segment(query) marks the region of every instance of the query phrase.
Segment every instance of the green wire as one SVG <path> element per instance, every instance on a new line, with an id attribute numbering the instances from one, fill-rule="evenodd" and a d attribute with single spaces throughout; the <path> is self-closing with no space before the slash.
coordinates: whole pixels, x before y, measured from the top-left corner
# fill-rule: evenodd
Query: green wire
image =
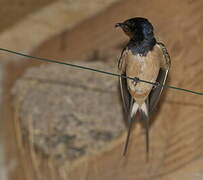
<path id="1" fill-rule="evenodd" d="M 203 93 L 190 90 L 182 88 L 174 87 L 176 86 L 164 85 L 160 84 L 157 82 L 151 82 L 136 78 L 134 78 L 122 75 L 116 73 L 108 72 L 100 70 L 87 67 L 74 64 L 70 63 L 66 63 L 61 61 L 58 61 L 50 59 L 42 58 L 29 55 L 28 55 L 14 51 L 2 48 L 0 48 L 0 51 L 2 51 L 14 54 L 25 57 L 42 61 L 53 63 L 64 65 L 80 69 L 83 69 L 100 73 L 109 75 L 118 77 L 122 76 L 124 78 L 134 80 L 141 82 L 147 83 L 152 85 L 155 86 L 159 86 L 165 88 L 169 88 L 177 90 L 184 91 L 189 93 L 193 93 L 194 94 L 203 96 Z"/>

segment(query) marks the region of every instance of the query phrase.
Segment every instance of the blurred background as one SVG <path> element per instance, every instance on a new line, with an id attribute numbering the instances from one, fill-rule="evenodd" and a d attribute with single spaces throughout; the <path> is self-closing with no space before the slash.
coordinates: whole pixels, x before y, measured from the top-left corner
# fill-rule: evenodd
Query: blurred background
<path id="1" fill-rule="evenodd" d="M 167 89 L 164 93 L 157 111 L 154 116 L 150 132 L 150 162 L 145 162 L 145 146 L 143 130 L 139 129 L 134 131 L 127 159 L 121 156 L 126 133 L 117 84 L 117 79 L 91 73 L 85 73 L 71 69 L 67 71 L 66 67 L 33 61 L 26 58 L 0 51 L 0 125 L 1 129 L 0 144 L 0 180 L 67 179 L 114 179 L 118 180 L 127 179 L 189 179 L 203 179 L 203 120 L 203 100 L 202 96 L 194 95 Z M 203 2 L 199 0 L 172 1 L 154 0 L 150 1 L 146 0 L 57 0 L 28 0 L 0 0 L 0 48 L 13 50 L 35 56 L 70 62 L 103 70 L 117 72 L 117 58 L 128 39 L 121 31 L 114 28 L 115 23 L 137 16 L 148 18 L 154 26 L 157 39 L 164 42 L 172 58 L 172 64 L 168 84 L 201 92 L 203 91 L 202 74 L 203 67 L 202 60 L 203 31 L 202 12 Z"/>
<path id="2" fill-rule="evenodd" d="M 90 0 L 86 1 L 76 0 L 65 0 L 57 1 L 53 0 L 41 1 L 28 1 L 20 0 L 12 1 L 2 0 L 0 3 L 0 16 L 3 18 L 0 25 L 1 47 L 20 51 L 30 53 L 34 51 L 36 47 L 40 46 L 42 42 L 46 41 L 63 32 L 71 29 L 78 24 L 104 10 L 118 0 Z M 0 147 L 0 180 L 17 179 L 22 179 L 22 175 L 18 175 L 23 171 L 14 170 L 19 166 L 16 161 L 16 157 L 18 154 L 16 144 L 16 135 L 15 131 L 12 135 L 9 133 L 3 133 L 3 128 L 7 127 L 3 122 L 3 118 L 6 122 L 8 118 L 5 102 L 11 101 L 5 97 L 7 92 L 7 84 L 11 84 L 6 79 L 13 81 L 19 74 L 14 72 L 19 70 L 23 72 L 22 64 L 25 63 L 25 67 L 30 65 L 27 63 L 19 61 L 20 57 L 11 56 L 1 53 L 0 68 L 0 86 L 1 120 L 0 122 L 1 126 Z M 6 148 L 5 141 L 9 141 L 13 139 L 8 147 Z M 13 73 L 15 74 L 11 79 L 8 74 Z M 8 122 L 8 127 L 13 126 L 11 122 Z M 6 154 L 6 149 L 9 151 Z M 14 131 L 12 129 L 7 131 Z M 21 170 L 23 167 L 19 167 Z M 4 90 L 4 96 L 3 93 L 3 88 Z"/>

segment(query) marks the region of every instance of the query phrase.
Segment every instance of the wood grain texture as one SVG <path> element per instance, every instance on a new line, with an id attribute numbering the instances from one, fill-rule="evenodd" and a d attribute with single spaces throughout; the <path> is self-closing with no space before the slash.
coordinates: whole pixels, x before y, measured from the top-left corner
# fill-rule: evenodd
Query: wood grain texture
<path id="1" fill-rule="evenodd" d="M 156 34 L 164 40 L 172 58 L 172 63 L 169 84 L 199 91 L 203 90 L 202 81 L 202 53 L 201 49 L 202 45 L 202 24 L 201 19 L 203 15 L 201 11 L 203 4 L 201 1 L 186 1 L 178 2 L 174 0 L 167 4 L 163 1 L 153 1 L 149 3 L 148 1 L 126 1 L 116 5 L 94 18 L 78 26 L 83 30 L 83 34 L 78 28 L 73 30 L 64 35 L 67 42 L 64 46 L 63 56 L 82 58 L 92 51 L 89 50 L 94 48 L 103 52 L 116 47 L 123 42 L 126 37 L 116 31 L 111 27 L 115 23 L 130 17 L 137 16 L 144 16 L 150 19 L 155 26 Z M 117 178 L 124 179 L 133 179 L 137 176 L 137 179 L 169 179 L 182 179 L 186 177 L 191 179 L 196 178 L 202 178 L 201 173 L 201 166 L 195 164 L 202 156 L 202 123 L 203 113 L 200 111 L 203 106 L 202 97 L 173 90 L 166 90 L 165 95 L 159 108 L 150 131 L 151 141 L 151 159 L 148 165 L 144 160 L 144 140 L 142 136 L 134 137 L 135 141 L 131 148 L 124 166 L 119 166 L 120 152 L 122 148 L 123 140 L 108 156 L 102 156 L 103 162 L 106 157 L 107 164 L 103 164 L 98 169 L 106 173 L 105 177 L 113 178 L 115 174 L 118 174 Z M 49 40 L 45 45 L 54 51 L 52 40 Z M 108 169 L 112 169 L 112 177 L 107 173 Z M 82 42 L 86 45 L 79 49 L 77 48 Z M 54 42 L 60 42 L 59 38 L 54 38 Z M 184 169 L 187 169 L 187 175 L 184 174 Z M 102 28 L 98 29 L 99 23 Z M 59 46 L 54 43 L 54 47 Z M 112 158 L 112 154 L 117 157 Z M 188 170 L 190 165 L 191 171 Z"/>
<path id="2" fill-rule="evenodd" d="M 166 89 L 158 109 L 152 120 L 152 125 L 150 131 L 150 161 L 146 162 L 145 155 L 145 147 L 144 134 L 140 128 L 134 129 L 130 146 L 126 157 L 122 157 L 122 152 L 126 134 L 118 140 L 112 143 L 111 147 L 95 156 L 77 160 L 68 175 L 65 168 L 59 169 L 57 172 L 61 175 L 65 175 L 60 179 L 73 179 L 104 180 L 108 179 L 125 180 L 123 179 L 132 180 L 136 179 L 141 180 L 149 179 L 151 180 L 158 179 L 163 180 L 184 179 L 189 180 L 193 179 L 198 180 L 203 178 L 203 114 L 202 110 L 203 106 L 203 97 L 174 90 Z M 171 56 L 172 62 L 168 84 L 198 91 L 202 91 L 203 87 L 202 78 L 203 63 L 202 59 L 203 55 L 202 48 L 203 37 L 202 32 L 203 29 L 202 14 L 203 3 L 201 0 L 191 1 L 193 0 L 183 1 L 171 0 L 169 4 L 166 1 L 156 0 L 150 2 L 146 0 L 129 1 L 122 1 L 100 14 L 85 21 L 78 26 L 71 30 L 63 33 L 47 41 L 32 52 L 35 55 L 58 58 L 91 59 L 94 51 L 103 54 L 114 56 L 119 52 L 126 39 L 122 33 L 114 30 L 113 27 L 115 23 L 133 16 L 144 16 L 150 19 L 155 26 L 156 34 L 164 40 Z M 11 122 L 14 117 L 10 117 Z M 24 166 L 29 162 L 25 162 Z M 13 111 L 6 111 L 12 113 Z"/>

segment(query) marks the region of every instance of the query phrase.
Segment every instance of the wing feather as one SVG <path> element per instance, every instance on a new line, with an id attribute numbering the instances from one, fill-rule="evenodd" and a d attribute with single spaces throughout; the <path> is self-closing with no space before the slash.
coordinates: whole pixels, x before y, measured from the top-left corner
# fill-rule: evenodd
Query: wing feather
<path id="1" fill-rule="evenodd" d="M 131 113 L 129 112 L 130 110 L 130 102 L 131 96 L 127 88 L 127 80 L 121 76 L 120 79 L 120 85 L 121 95 L 123 103 L 124 109 L 126 114 Z M 121 74 L 124 75 L 126 74 Z"/>
<path id="2" fill-rule="evenodd" d="M 122 51 L 120 56 L 118 60 L 118 69 L 119 69 L 121 73 L 120 80 L 120 85 L 121 95 L 123 103 L 124 109 L 127 116 L 130 112 L 130 104 L 131 96 L 129 92 L 127 86 L 128 88 L 127 83 L 127 79 L 121 76 L 126 76 L 126 65 L 125 67 L 126 61 L 125 63 L 126 59 L 126 53 L 127 55 L 126 46 Z"/>
<path id="3" fill-rule="evenodd" d="M 170 57 L 164 44 L 160 42 L 157 42 L 157 44 L 161 49 L 163 53 L 163 57 L 162 62 L 161 61 L 162 66 L 160 70 L 156 81 L 163 85 L 167 82 L 166 81 L 168 74 L 171 62 Z M 161 94 L 163 90 L 163 87 L 157 86 L 158 87 L 154 87 L 154 88 L 151 92 L 148 98 L 149 98 L 149 112 L 151 115 L 155 109 L 157 105 L 160 98 Z"/>

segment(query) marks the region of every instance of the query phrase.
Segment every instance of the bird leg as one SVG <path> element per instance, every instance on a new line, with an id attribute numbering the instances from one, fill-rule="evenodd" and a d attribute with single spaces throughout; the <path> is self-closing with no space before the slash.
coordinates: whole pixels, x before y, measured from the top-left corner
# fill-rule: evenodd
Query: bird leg
<path id="1" fill-rule="evenodd" d="M 160 83 L 156 81 L 153 85 L 153 89 L 152 87 L 153 90 L 157 88 L 158 86 L 159 88 L 161 84 Z"/>
<path id="2" fill-rule="evenodd" d="M 140 81 L 139 78 L 135 77 L 134 76 L 133 81 L 134 86 L 136 86 L 139 81 Z"/>

